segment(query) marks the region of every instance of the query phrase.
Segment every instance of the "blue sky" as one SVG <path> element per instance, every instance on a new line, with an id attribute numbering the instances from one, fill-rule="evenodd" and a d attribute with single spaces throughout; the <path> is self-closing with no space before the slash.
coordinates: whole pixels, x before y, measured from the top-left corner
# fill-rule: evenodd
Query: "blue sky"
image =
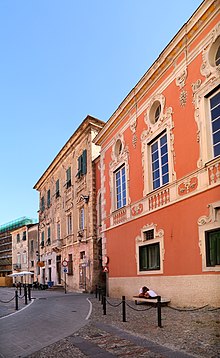
<path id="1" fill-rule="evenodd" d="M 106 121 L 155 60 L 169 42 L 202 2 L 195 0 L 178 1 L 174 0 L 77 0 L 0 0 L 0 158 L 1 162 L 0 181 L 0 225 L 23 216 L 37 218 L 39 196 L 33 187 L 48 166 L 85 117 L 89 114 Z"/>

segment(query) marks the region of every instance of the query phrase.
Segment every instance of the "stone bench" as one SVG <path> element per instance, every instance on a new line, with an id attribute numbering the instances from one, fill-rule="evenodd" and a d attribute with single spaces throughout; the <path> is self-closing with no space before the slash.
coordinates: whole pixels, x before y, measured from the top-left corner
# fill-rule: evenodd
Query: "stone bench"
<path id="1" fill-rule="evenodd" d="M 134 301 L 136 305 L 140 303 L 145 303 L 149 305 L 152 305 L 156 307 L 157 305 L 157 298 L 142 298 L 138 296 L 133 296 L 132 300 Z M 170 303 L 170 299 L 165 298 L 161 297 L 161 306 L 166 306 Z"/>

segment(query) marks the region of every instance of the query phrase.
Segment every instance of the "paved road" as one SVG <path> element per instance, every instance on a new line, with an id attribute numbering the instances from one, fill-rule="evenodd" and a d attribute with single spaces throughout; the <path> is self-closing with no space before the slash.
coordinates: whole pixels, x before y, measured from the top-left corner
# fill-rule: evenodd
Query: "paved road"
<path id="1" fill-rule="evenodd" d="M 32 296 L 34 298 L 29 305 L 13 314 L 0 318 L 0 358 L 24 357 L 45 347 L 73 333 L 85 325 L 90 314 L 91 306 L 86 294 L 68 293 L 47 290 L 45 291 L 33 291 Z"/>

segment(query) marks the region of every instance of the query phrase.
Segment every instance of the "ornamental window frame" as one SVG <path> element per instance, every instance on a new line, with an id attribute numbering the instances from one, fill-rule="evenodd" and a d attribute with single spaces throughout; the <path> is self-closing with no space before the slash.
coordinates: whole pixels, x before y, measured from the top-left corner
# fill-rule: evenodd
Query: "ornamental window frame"
<path id="1" fill-rule="evenodd" d="M 142 275 L 159 275 L 163 274 L 164 270 L 164 256 L 165 252 L 164 247 L 164 230 L 162 229 L 157 230 L 157 225 L 153 223 L 152 223 L 142 227 L 141 230 L 140 235 L 136 237 L 135 241 L 136 251 L 136 263 L 137 275 L 141 276 Z M 158 268 L 145 270 L 141 270 L 140 267 L 140 249 L 147 246 L 151 246 L 152 245 L 159 245 L 159 261 L 160 259 L 159 270 Z M 147 236 L 147 233 L 152 232 L 152 229 L 154 234 L 153 237 L 150 235 L 148 240 Z"/>
<path id="2" fill-rule="evenodd" d="M 209 209 L 209 216 L 201 216 L 198 220 L 198 244 L 200 249 L 200 253 L 202 261 L 202 271 L 205 272 L 220 272 L 220 265 L 211 266 L 207 265 L 207 247 L 206 243 L 207 233 L 212 232 L 220 229 L 220 201 L 216 202 L 215 202 L 208 205 Z"/>
<path id="3" fill-rule="evenodd" d="M 174 124 L 172 116 L 173 111 L 171 107 L 165 108 L 165 98 L 163 94 L 158 94 L 149 99 L 147 105 L 147 109 L 145 115 L 145 122 L 148 128 L 142 132 L 141 137 L 142 164 L 143 172 L 144 184 L 143 195 L 144 197 L 152 191 L 157 190 L 170 183 L 176 180 L 176 173 L 174 169 L 175 160 L 174 143 L 174 136 L 173 132 Z M 161 138 L 166 132 L 167 138 L 167 144 L 168 166 L 168 181 L 155 188 L 154 188 L 153 184 L 152 159 L 151 148 L 153 143 Z M 157 109 L 160 103 L 160 115 L 155 118 Z"/>
<path id="4" fill-rule="evenodd" d="M 125 167 L 125 176 L 126 184 L 125 182 L 126 200 L 126 204 L 121 207 L 125 207 L 130 203 L 129 192 L 129 153 L 128 148 L 125 144 L 124 135 L 120 133 L 114 138 L 112 145 L 112 149 L 111 156 L 112 160 L 109 164 L 109 175 L 110 181 L 109 181 L 111 201 L 111 207 L 110 212 L 113 213 L 113 212 L 122 209 L 117 207 L 116 185 L 115 180 L 115 174 L 120 168 Z"/>
<path id="5" fill-rule="evenodd" d="M 220 156 L 214 156 L 213 149 L 210 106 L 210 98 L 218 92 L 220 87 L 219 70 L 220 72 L 220 64 L 216 65 L 215 61 L 216 54 L 220 45 L 220 23 L 215 26 L 215 27 L 207 36 L 204 43 L 202 54 L 202 64 L 200 68 L 200 72 L 203 77 L 203 80 L 199 79 L 194 83 L 192 84 L 193 96 L 193 103 L 195 108 L 194 117 L 197 124 L 197 141 L 199 144 L 199 157 L 197 163 L 197 168 L 202 168 L 209 162 L 210 162 Z"/>

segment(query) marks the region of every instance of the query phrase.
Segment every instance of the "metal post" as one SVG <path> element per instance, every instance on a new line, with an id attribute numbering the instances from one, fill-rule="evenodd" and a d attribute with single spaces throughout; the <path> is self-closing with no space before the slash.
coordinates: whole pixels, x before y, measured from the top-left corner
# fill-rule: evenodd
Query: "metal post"
<path id="1" fill-rule="evenodd" d="M 103 315 L 106 315 L 106 296 L 103 296 Z"/>
<path id="2" fill-rule="evenodd" d="M 66 288 L 66 271 L 65 274 L 65 295 L 67 293 Z"/>
<path id="3" fill-rule="evenodd" d="M 28 285 L 28 296 L 30 302 L 31 300 L 31 287 L 32 286 Z"/>
<path id="4" fill-rule="evenodd" d="M 99 296 L 99 302 L 101 299 L 101 290 L 100 286 L 98 290 Z"/>
<path id="5" fill-rule="evenodd" d="M 161 296 L 158 296 L 157 299 L 157 313 L 158 323 L 158 327 L 162 327 L 161 316 Z"/>
<path id="6" fill-rule="evenodd" d="M 125 296 L 122 296 L 122 310 L 123 322 L 126 322 L 126 307 L 125 300 Z"/>
<path id="7" fill-rule="evenodd" d="M 24 288 L 25 303 L 27 305 L 28 304 L 27 299 L 27 288 L 25 283 Z"/>
<path id="8" fill-rule="evenodd" d="M 19 282 L 20 294 L 21 297 L 21 282 Z"/>
<path id="9" fill-rule="evenodd" d="M 95 298 L 97 298 L 98 290 L 98 288 L 96 284 L 95 286 Z"/>
<path id="10" fill-rule="evenodd" d="M 15 309 L 18 310 L 18 291 L 16 288 L 15 293 Z"/>

